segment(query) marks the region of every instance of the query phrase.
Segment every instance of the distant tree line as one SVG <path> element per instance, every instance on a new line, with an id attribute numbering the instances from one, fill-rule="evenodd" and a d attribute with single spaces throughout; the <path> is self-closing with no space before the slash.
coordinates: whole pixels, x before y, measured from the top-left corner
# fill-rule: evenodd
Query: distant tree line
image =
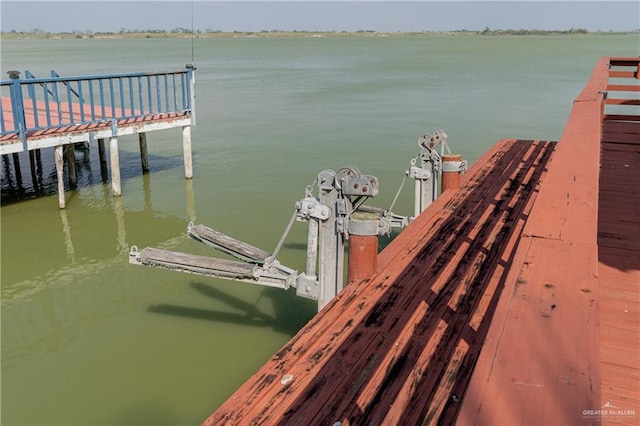
<path id="1" fill-rule="evenodd" d="M 591 33 L 585 28 L 571 28 L 567 30 L 507 29 L 491 29 L 487 27 L 481 31 L 473 30 L 433 31 L 426 30 L 422 31 L 396 32 L 378 32 L 368 29 L 362 29 L 355 31 L 338 31 L 280 30 L 276 29 L 257 31 L 225 31 L 217 29 L 193 30 L 188 28 L 178 27 L 170 30 L 160 29 L 130 29 L 122 28 L 116 32 L 84 30 L 75 30 L 67 32 L 52 33 L 37 28 L 30 31 L 21 32 L 14 30 L 0 32 L 4 36 L 13 38 L 28 37 L 40 38 L 59 37 L 91 38 L 98 37 L 139 37 L 154 38 L 193 35 L 197 37 L 235 36 L 272 37 L 292 35 L 308 36 L 317 34 L 322 35 L 374 35 L 378 34 L 391 35 L 419 35 L 444 34 L 482 35 L 486 36 L 519 35 L 578 35 Z M 596 34 L 619 34 L 640 33 L 640 28 L 632 31 L 607 32 L 595 31 Z"/>
<path id="2" fill-rule="evenodd" d="M 501 29 L 491 30 L 488 26 L 480 33 L 483 35 L 551 35 L 555 34 L 562 35 L 583 34 L 587 34 L 590 32 L 588 30 L 581 28 L 571 28 L 567 30 L 547 30 L 525 29 L 514 30 L 512 29 L 507 29 L 505 30 Z"/>

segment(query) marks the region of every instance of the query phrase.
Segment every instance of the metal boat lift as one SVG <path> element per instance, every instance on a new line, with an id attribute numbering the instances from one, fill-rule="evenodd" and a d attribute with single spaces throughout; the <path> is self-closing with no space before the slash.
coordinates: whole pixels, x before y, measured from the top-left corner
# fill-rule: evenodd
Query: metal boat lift
<path id="1" fill-rule="evenodd" d="M 389 235 L 392 228 L 405 228 L 413 218 L 394 214 L 391 210 L 363 205 L 366 201 L 378 194 L 378 180 L 375 176 L 362 174 L 357 167 L 349 165 L 335 171 L 326 169 L 320 172 L 312 185 L 307 186 L 304 198 L 295 203 L 295 209 L 287 226 L 274 251 L 270 253 L 203 225 L 188 224 L 187 236 L 239 259 L 229 260 L 152 248 L 146 248 L 140 251 L 135 245 L 130 248 L 129 261 L 133 264 L 155 267 L 285 289 L 294 287 L 298 296 L 317 300 L 319 311 L 342 290 L 344 283 L 344 246 L 350 235 Z M 414 158 L 393 202 L 393 207 L 407 176 L 415 179 L 415 217 L 437 197 L 437 184 L 442 166 L 441 156 L 435 151 L 438 146 L 445 150 L 447 136 L 443 131 L 438 131 L 432 135 L 426 134 L 420 137 L 420 166 Z M 308 223 L 306 262 L 304 273 L 283 265 L 277 260 L 277 255 L 295 221 Z M 369 218 L 363 220 L 355 212 L 366 212 Z M 457 167 L 462 173 L 467 163 L 461 162 Z M 313 195 L 314 186 L 317 186 L 317 196 Z"/>

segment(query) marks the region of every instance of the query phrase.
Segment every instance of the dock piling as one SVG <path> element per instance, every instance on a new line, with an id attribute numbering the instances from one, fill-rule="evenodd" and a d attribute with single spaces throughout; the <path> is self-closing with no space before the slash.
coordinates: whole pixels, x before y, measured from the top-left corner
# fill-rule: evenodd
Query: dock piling
<path id="1" fill-rule="evenodd" d="M 184 162 L 185 172 L 185 178 L 190 179 L 193 177 L 192 155 L 191 144 L 191 126 L 187 125 L 182 127 L 183 151 Z"/>
<path id="2" fill-rule="evenodd" d="M 107 184 L 108 180 L 108 170 L 105 149 L 105 139 L 100 138 L 102 139 L 98 139 L 98 146 L 99 158 L 101 173 L 102 182 Z"/>
<path id="3" fill-rule="evenodd" d="M 141 160 L 142 169 L 143 173 L 149 173 L 148 151 L 146 135 L 147 133 L 143 132 L 139 134 L 139 141 Z"/>
<path id="4" fill-rule="evenodd" d="M 118 137 L 110 137 L 110 145 L 109 149 L 110 153 L 111 179 L 112 194 L 115 196 L 120 196 L 121 194 L 120 169 L 119 162 L 118 141 Z"/>
<path id="5" fill-rule="evenodd" d="M 68 174 L 69 184 L 70 188 L 77 188 L 77 179 L 75 157 L 75 152 L 73 144 L 69 144 L 65 146 L 67 164 L 68 170 Z"/>
<path id="6" fill-rule="evenodd" d="M 64 146 L 62 145 L 57 145 L 54 150 L 54 157 L 57 175 L 58 194 L 59 208 L 64 210 L 65 206 L 64 178 L 63 170 L 64 164 L 63 154 Z"/>
<path id="7" fill-rule="evenodd" d="M 14 168 L 15 176 L 16 176 L 16 180 L 21 187 L 22 184 L 22 178 L 21 173 L 20 162 L 18 153 L 13 153 L 12 156 Z"/>
<path id="8" fill-rule="evenodd" d="M 29 156 L 30 170 L 32 182 L 35 190 L 37 191 L 39 190 L 39 186 L 37 176 L 37 167 L 36 163 L 35 150 L 31 150 L 30 152 L 29 150 Z"/>

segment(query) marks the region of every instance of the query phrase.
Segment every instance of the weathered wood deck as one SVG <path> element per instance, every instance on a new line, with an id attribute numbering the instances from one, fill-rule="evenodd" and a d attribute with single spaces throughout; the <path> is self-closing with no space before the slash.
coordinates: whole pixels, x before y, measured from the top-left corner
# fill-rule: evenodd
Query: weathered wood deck
<path id="1" fill-rule="evenodd" d="M 600 341 L 602 402 L 623 410 L 633 410 L 637 416 L 609 416 L 610 424 L 621 424 L 636 425 L 640 423 L 640 203 L 640 116 L 607 115 L 604 119 L 601 151 L 598 200 L 598 260 L 600 316 Z M 615 90 L 640 91 L 640 86 L 626 86 Z"/>
<path id="2" fill-rule="evenodd" d="M 629 58 L 636 71 L 609 71 L 610 58 L 604 58 L 596 65 L 591 80 L 576 100 L 560 142 L 501 140 L 469 170 L 460 189 L 446 192 L 379 254 L 378 273 L 369 279 L 351 283 L 205 421 L 204 425 L 239 424 L 397 425 L 401 424 L 520 425 L 633 424 L 640 422 L 639 357 L 640 293 L 639 132 L 637 116 L 610 116 L 603 122 L 603 97 L 609 77 L 623 73 L 637 79 L 640 58 Z M 613 102 L 609 105 L 635 105 L 634 102 Z"/>

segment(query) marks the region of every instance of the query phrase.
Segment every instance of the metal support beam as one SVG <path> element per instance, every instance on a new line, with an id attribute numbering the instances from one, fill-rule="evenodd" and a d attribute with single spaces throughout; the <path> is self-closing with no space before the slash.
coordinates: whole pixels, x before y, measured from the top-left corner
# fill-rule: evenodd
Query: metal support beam
<path id="1" fill-rule="evenodd" d="M 320 310 L 330 301 L 334 298 L 343 287 L 344 241 L 343 235 L 338 232 L 337 213 L 338 207 L 338 192 L 335 187 L 335 172 L 331 170 L 324 170 L 318 176 L 318 184 L 320 191 L 320 195 L 319 200 L 321 204 L 330 208 L 331 214 L 328 219 L 320 223 L 319 230 L 319 283 L 318 310 Z"/>

